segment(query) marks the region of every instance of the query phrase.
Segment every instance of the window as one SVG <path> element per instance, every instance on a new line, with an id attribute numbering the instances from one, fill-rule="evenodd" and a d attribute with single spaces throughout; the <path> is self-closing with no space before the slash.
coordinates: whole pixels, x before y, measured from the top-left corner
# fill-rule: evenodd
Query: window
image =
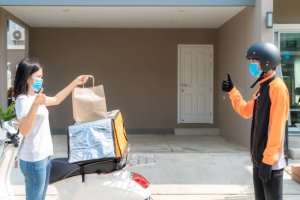
<path id="1" fill-rule="evenodd" d="M 300 129 L 296 128 L 298 122 L 300 126 L 300 33 L 281 32 L 278 36 L 280 37 L 278 38 L 282 59 L 282 73 L 283 79 L 286 84 L 289 91 L 290 97 L 290 114 L 289 127 L 289 131 L 293 131 L 300 132 Z"/>
<path id="2" fill-rule="evenodd" d="M 7 22 L 7 49 L 25 49 L 25 28 L 24 28 L 18 24 L 13 21 L 9 20 Z"/>
<path id="3" fill-rule="evenodd" d="M 7 59 L 6 57 L 7 65 L 7 103 L 8 105 L 12 102 L 14 101 L 13 95 L 13 91 L 14 77 L 16 72 L 17 66 L 20 61 L 25 58 L 26 54 L 26 48 L 25 41 L 26 43 L 25 32 L 25 28 L 13 21 L 8 19 L 7 22 Z"/>

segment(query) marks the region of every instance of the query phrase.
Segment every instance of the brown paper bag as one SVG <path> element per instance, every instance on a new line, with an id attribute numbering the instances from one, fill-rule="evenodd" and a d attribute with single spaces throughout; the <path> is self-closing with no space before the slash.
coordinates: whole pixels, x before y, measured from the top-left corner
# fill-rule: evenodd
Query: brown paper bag
<path id="1" fill-rule="evenodd" d="M 88 88 L 82 87 L 83 88 L 77 87 L 75 88 L 72 93 L 73 116 L 75 121 L 78 122 L 85 122 L 94 121 L 102 119 L 107 118 L 107 112 L 106 101 L 104 92 L 103 85 L 94 86 L 94 77 L 93 79 L 93 87 Z"/>

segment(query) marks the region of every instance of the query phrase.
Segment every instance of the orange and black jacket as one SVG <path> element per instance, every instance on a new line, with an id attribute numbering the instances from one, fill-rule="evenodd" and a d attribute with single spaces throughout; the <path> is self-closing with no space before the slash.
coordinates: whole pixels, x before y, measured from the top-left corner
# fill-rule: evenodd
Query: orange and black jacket
<path id="1" fill-rule="evenodd" d="M 229 93 L 235 111 L 245 118 L 249 118 L 252 117 L 251 136 L 251 156 L 252 162 L 255 167 L 259 167 L 262 162 L 266 164 L 271 165 L 273 170 L 277 170 L 286 167 L 288 155 L 288 131 L 289 101 L 289 94 L 287 88 L 282 79 L 275 77 L 275 71 L 273 74 L 264 77 L 259 83 L 259 88 L 248 102 L 244 101 L 242 96 L 236 88 L 234 87 Z"/>

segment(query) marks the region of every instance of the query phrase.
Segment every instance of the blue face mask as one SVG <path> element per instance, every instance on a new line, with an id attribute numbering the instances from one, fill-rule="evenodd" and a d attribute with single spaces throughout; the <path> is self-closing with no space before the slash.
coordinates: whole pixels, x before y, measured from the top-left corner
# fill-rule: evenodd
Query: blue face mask
<path id="1" fill-rule="evenodd" d="M 34 91 L 37 92 L 39 92 L 42 87 L 43 81 L 43 79 L 39 78 L 35 78 L 34 81 L 33 86 L 32 86 Z"/>
<path id="2" fill-rule="evenodd" d="M 249 73 L 254 77 L 258 78 L 262 72 L 262 71 L 258 69 L 258 63 L 250 63 L 249 68 Z"/>

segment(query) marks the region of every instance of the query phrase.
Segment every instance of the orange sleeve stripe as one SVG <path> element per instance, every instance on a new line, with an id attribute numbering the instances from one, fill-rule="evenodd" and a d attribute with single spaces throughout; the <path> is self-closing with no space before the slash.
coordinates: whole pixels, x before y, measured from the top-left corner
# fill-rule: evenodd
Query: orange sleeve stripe
<path id="1" fill-rule="evenodd" d="M 288 118 L 289 108 L 289 97 L 288 92 L 284 84 L 278 84 L 272 88 L 270 84 L 270 92 L 271 106 L 270 113 L 269 130 L 269 134 L 267 144 L 263 154 L 263 162 L 267 164 L 272 165 L 277 162 L 279 158 L 279 154 L 283 152 L 283 145 L 285 134 L 285 130 L 286 122 Z"/>
<path id="2" fill-rule="evenodd" d="M 236 112 L 246 119 L 252 117 L 253 113 L 253 110 L 255 97 L 254 94 L 252 98 L 250 101 L 246 102 L 243 98 L 239 91 L 238 91 L 235 86 L 229 93 L 229 96 L 231 100 L 233 108 L 234 108 Z"/>

